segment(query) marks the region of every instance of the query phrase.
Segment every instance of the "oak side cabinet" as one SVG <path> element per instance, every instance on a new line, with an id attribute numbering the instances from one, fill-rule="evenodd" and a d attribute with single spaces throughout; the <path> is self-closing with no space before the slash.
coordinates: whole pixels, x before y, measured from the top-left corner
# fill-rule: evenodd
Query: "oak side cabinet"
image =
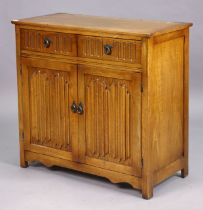
<path id="1" fill-rule="evenodd" d="M 181 169 L 181 176 L 185 177 L 188 173 L 188 114 L 189 28 L 193 24 L 187 23 L 135 20 L 97 17 L 60 13 L 12 21 L 15 25 L 16 35 L 17 68 L 18 88 L 19 118 L 20 153 L 20 167 L 27 167 L 30 161 L 39 161 L 48 166 L 56 165 L 87 173 L 105 177 L 114 183 L 127 182 L 137 189 L 141 190 L 143 198 L 148 199 L 153 196 L 153 187 Z"/>

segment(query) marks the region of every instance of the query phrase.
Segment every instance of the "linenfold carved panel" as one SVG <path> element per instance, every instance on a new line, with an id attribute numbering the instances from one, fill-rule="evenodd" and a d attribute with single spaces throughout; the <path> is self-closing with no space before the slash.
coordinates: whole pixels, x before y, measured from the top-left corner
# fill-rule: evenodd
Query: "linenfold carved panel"
<path id="1" fill-rule="evenodd" d="M 80 36 L 78 37 L 79 47 L 79 56 L 84 57 L 101 58 L 102 58 L 103 53 L 102 46 L 102 38 L 94 37 Z"/>
<path id="2" fill-rule="evenodd" d="M 50 32 L 43 31 L 31 30 L 21 29 L 21 38 L 22 36 L 21 48 L 24 50 L 29 50 L 42 52 L 53 53 L 69 55 L 75 56 L 77 54 L 76 51 L 76 47 L 75 42 L 76 44 L 75 38 L 76 40 L 75 35 L 62 33 Z M 45 38 L 50 40 L 50 45 L 48 48 L 44 47 L 44 46 L 43 42 Z"/>
<path id="3" fill-rule="evenodd" d="M 61 150 L 71 151 L 71 144 L 69 128 L 69 110 L 68 106 L 69 102 L 69 73 L 65 72 L 49 70 L 45 69 L 31 68 L 29 72 L 29 83 L 30 105 L 30 124 L 31 130 L 31 144 L 35 144 L 53 148 Z"/>
<path id="4" fill-rule="evenodd" d="M 140 64 L 141 62 L 141 42 L 132 40 L 128 40 L 114 39 L 97 37 L 87 36 L 79 36 L 78 39 L 78 45 L 79 49 L 78 54 L 81 57 L 85 57 L 101 59 L 117 61 L 131 63 L 136 63 Z M 104 52 L 104 47 L 105 43 L 112 46 L 112 51 L 111 55 L 106 55 Z"/>
<path id="5" fill-rule="evenodd" d="M 85 75 L 85 97 L 86 111 L 85 115 L 86 121 L 86 154 L 87 156 L 110 161 L 113 162 L 126 165 L 132 165 L 131 153 L 130 124 L 131 120 L 130 111 L 132 109 L 131 104 L 131 100 L 130 81 L 101 77 L 102 76 Z"/>

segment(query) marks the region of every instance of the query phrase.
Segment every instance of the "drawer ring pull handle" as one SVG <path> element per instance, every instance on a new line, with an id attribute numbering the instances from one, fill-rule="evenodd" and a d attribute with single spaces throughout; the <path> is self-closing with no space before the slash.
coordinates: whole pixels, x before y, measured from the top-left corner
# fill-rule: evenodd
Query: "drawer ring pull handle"
<path id="1" fill-rule="evenodd" d="M 78 108 L 74 100 L 71 106 L 71 110 L 73 113 L 77 113 L 77 110 Z"/>
<path id="2" fill-rule="evenodd" d="M 77 108 L 77 113 L 79 114 L 83 114 L 84 111 L 82 103 L 79 103 L 78 107 Z"/>
<path id="3" fill-rule="evenodd" d="M 111 55 L 112 51 L 112 46 L 108 44 L 104 45 L 104 53 L 107 55 Z"/>
<path id="4" fill-rule="evenodd" d="M 82 103 L 80 101 L 79 105 L 76 104 L 74 100 L 71 106 L 71 110 L 73 113 L 82 114 L 84 113 L 84 111 Z"/>
<path id="5" fill-rule="evenodd" d="M 43 43 L 43 44 L 45 48 L 49 48 L 51 44 L 51 40 L 48 38 L 44 38 Z"/>

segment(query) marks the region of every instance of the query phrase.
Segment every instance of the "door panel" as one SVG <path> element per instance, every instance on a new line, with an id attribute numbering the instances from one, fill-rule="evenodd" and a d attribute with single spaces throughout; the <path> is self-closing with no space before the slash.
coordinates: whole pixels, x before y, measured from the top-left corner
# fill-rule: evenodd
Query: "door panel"
<path id="1" fill-rule="evenodd" d="M 25 139 L 26 149 L 33 151 L 68 159 L 70 160 L 77 159 L 77 141 L 78 143 L 77 128 L 78 120 L 76 115 L 74 115 L 70 110 L 71 103 L 77 100 L 77 70 L 76 66 L 65 64 L 51 63 L 50 61 L 46 61 L 23 59 L 22 64 L 23 83 L 24 98 L 23 102 L 25 113 L 24 118 L 26 126 L 25 133 Z"/>
<path id="2" fill-rule="evenodd" d="M 86 163 L 92 165 L 129 174 L 141 175 L 141 155 L 140 132 L 141 95 L 140 90 L 140 73 L 130 73 L 130 72 L 99 68 L 80 65 L 78 69 L 78 81 L 79 101 L 83 103 L 84 109 L 84 114 L 79 116 L 80 135 L 79 138 L 80 146 L 79 151 L 81 160 Z"/>

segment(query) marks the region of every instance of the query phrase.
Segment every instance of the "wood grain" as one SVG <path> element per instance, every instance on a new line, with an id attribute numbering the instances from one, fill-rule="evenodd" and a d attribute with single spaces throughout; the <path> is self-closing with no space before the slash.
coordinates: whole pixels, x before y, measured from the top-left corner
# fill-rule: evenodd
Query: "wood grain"
<path id="1" fill-rule="evenodd" d="M 153 158 L 153 164 L 156 170 L 157 170 L 169 164 L 182 156 L 183 156 L 183 73 L 184 69 L 183 63 L 184 57 L 183 53 L 184 47 L 184 37 L 180 37 L 166 42 L 162 42 L 154 45 L 153 52 L 153 62 L 150 74 L 154 74 L 150 78 L 150 98 L 151 96 L 150 104 L 151 130 L 152 145 L 155 154 Z M 152 90 L 152 85 L 154 88 Z M 156 86 L 154 87 L 154 83 Z"/>
<path id="2" fill-rule="evenodd" d="M 106 167 L 108 162 L 129 166 L 132 168 L 130 173 L 140 176 L 141 163 L 140 160 L 141 154 L 140 131 L 140 117 L 141 101 L 140 78 L 140 73 L 134 73 L 124 72 L 117 73 L 110 69 L 96 68 L 89 66 L 79 65 L 79 101 L 83 101 L 85 109 L 85 114 L 79 117 L 79 123 L 84 124 L 81 128 L 80 144 L 84 146 L 83 153 L 88 158 L 82 158 L 87 164 L 100 165 L 100 167 Z M 96 161 L 96 159 L 104 160 L 106 161 Z"/>
<path id="3" fill-rule="evenodd" d="M 151 105 L 149 95 L 149 91 L 151 90 L 149 87 L 149 74 L 151 70 L 153 61 L 153 40 L 152 38 L 150 39 L 145 39 L 143 46 L 142 53 L 143 51 L 142 63 L 143 67 L 142 82 L 143 89 L 142 98 L 142 142 L 142 160 L 143 164 L 142 171 L 142 197 L 145 199 L 150 199 L 153 195 L 153 186 L 154 182 L 153 178 L 154 172 L 152 162 L 153 158 L 152 143 L 151 138 L 150 121 L 150 117 L 149 113 L 150 107 Z"/>
<path id="4" fill-rule="evenodd" d="M 189 27 L 192 23 L 179 23 L 156 21 L 133 20 L 97 17 L 61 13 L 44 16 L 12 21 L 16 26 L 16 47 L 18 90 L 19 124 L 20 159 L 20 167 L 28 167 L 28 161 L 39 161 L 49 167 L 56 165 L 108 178 L 113 183 L 125 182 L 142 191 L 142 197 L 149 200 L 153 195 L 153 188 L 159 183 L 181 170 L 181 176 L 185 178 L 188 174 L 188 134 L 189 72 Z M 110 45 L 112 50 L 110 54 L 105 54 L 104 45 Z M 47 38 L 52 41 L 49 47 L 44 47 L 43 41 Z M 83 107 L 83 112 L 79 114 L 79 105 Z M 70 108 L 74 102 L 76 109 Z"/>
<path id="5" fill-rule="evenodd" d="M 188 174 L 188 155 L 189 151 L 188 146 L 189 124 L 189 31 L 188 29 L 183 32 L 185 32 L 184 41 L 184 67 L 183 80 L 184 80 L 183 87 L 183 141 L 184 149 L 183 147 L 184 163 L 184 167 L 181 171 L 181 175 L 183 178 L 187 176 Z"/>
<path id="6" fill-rule="evenodd" d="M 133 186 L 132 187 L 136 189 L 140 189 L 141 187 L 141 179 L 137 177 L 134 176 L 121 173 L 110 170 L 106 170 L 99 167 L 96 167 L 88 165 L 62 159 L 45 155 L 32 152 L 28 151 L 26 151 L 25 154 L 26 159 L 29 161 L 39 161 L 45 165 L 49 167 L 54 166 L 54 165 L 64 167 L 82 172 L 91 174 L 99 176 L 105 177 L 111 181 L 113 183 L 128 183 Z"/>
<path id="7" fill-rule="evenodd" d="M 20 165 L 22 168 L 26 168 L 28 166 L 28 162 L 25 160 L 24 149 L 24 131 L 23 108 L 23 88 L 22 71 L 22 67 L 20 61 L 20 39 L 21 41 L 20 33 L 20 29 L 17 25 L 15 29 L 16 39 L 16 58 L 17 76 L 18 95 L 18 112 L 19 130 L 19 136 L 20 154 Z"/>
<path id="8" fill-rule="evenodd" d="M 22 72 L 24 83 L 24 119 L 26 120 L 25 131 L 25 139 L 26 149 L 37 149 L 43 153 L 43 149 L 48 151 L 53 155 L 57 155 L 56 151 L 49 149 L 51 148 L 68 153 L 73 153 L 73 158 L 77 159 L 77 132 L 76 134 L 77 126 L 77 117 L 70 111 L 70 107 L 73 100 L 77 100 L 77 76 L 76 67 L 69 65 L 60 63 L 60 65 L 51 62 L 37 61 L 27 59 L 23 59 L 22 64 Z M 72 155 L 68 154 L 66 158 L 72 158 Z M 50 64 L 53 68 L 48 68 Z"/>
<path id="9" fill-rule="evenodd" d="M 69 129 L 70 117 L 70 110 L 66 107 L 71 103 L 69 100 L 69 83 L 70 79 L 67 72 L 50 71 L 49 69 L 31 68 L 29 70 L 30 107 L 31 119 L 31 144 L 36 144 L 54 148 L 67 151 L 72 151 L 72 145 L 70 141 L 70 133 Z"/>
<path id="10" fill-rule="evenodd" d="M 172 176 L 184 166 L 184 159 L 182 158 L 176 160 L 164 167 L 155 172 L 154 177 L 154 185 L 156 185 L 160 183 L 168 177 Z"/>
<path id="11" fill-rule="evenodd" d="M 48 53 L 63 54 L 73 56 L 77 56 L 76 40 L 76 36 L 72 34 L 59 33 L 51 32 L 47 32 L 40 30 L 33 30 L 21 29 L 20 33 L 23 41 L 21 43 L 21 49 L 24 50 L 28 50 L 46 53 Z M 46 48 L 43 43 L 44 39 L 49 39 L 50 41 L 50 47 Z"/>
<path id="12" fill-rule="evenodd" d="M 154 35 L 183 29 L 192 25 L 191 23 L 166 22 L 162 21 L 142 20 L 123 19 L 115 18 L 111 18 L 95 16 L 81 15 L 61 13 L 56 13 L 58 14 L 54 14 L 36 17 L 18 20 L 11 21 L 16 24 L 27 25 L 38 26 L 42 27 L 44 26 L 52 28 L 56 28 L 58 29 L 62 28 L 80 31 L 80 35 L 84 31 L 88 32 L 95 31 L 100 34 L 104 32 L 114 33 L 121 34 L 129 34 L 148 37 Z"/>
<path id="13" fill-rule="evenodd" d="M 109 60 L 128 63 L 135 63 L 140 64 L 141 62 L 141 41 L 129 40 L 114 39 L 97 37 L 89 36 L 79 36 L 78 39 L 78 56 L 83 57 L 99 59 L 105 60 Z M 112 51 L 111 55 L 106 55 L 104 51 L 104 45 L 108 45 L 112 46 Z"/>

